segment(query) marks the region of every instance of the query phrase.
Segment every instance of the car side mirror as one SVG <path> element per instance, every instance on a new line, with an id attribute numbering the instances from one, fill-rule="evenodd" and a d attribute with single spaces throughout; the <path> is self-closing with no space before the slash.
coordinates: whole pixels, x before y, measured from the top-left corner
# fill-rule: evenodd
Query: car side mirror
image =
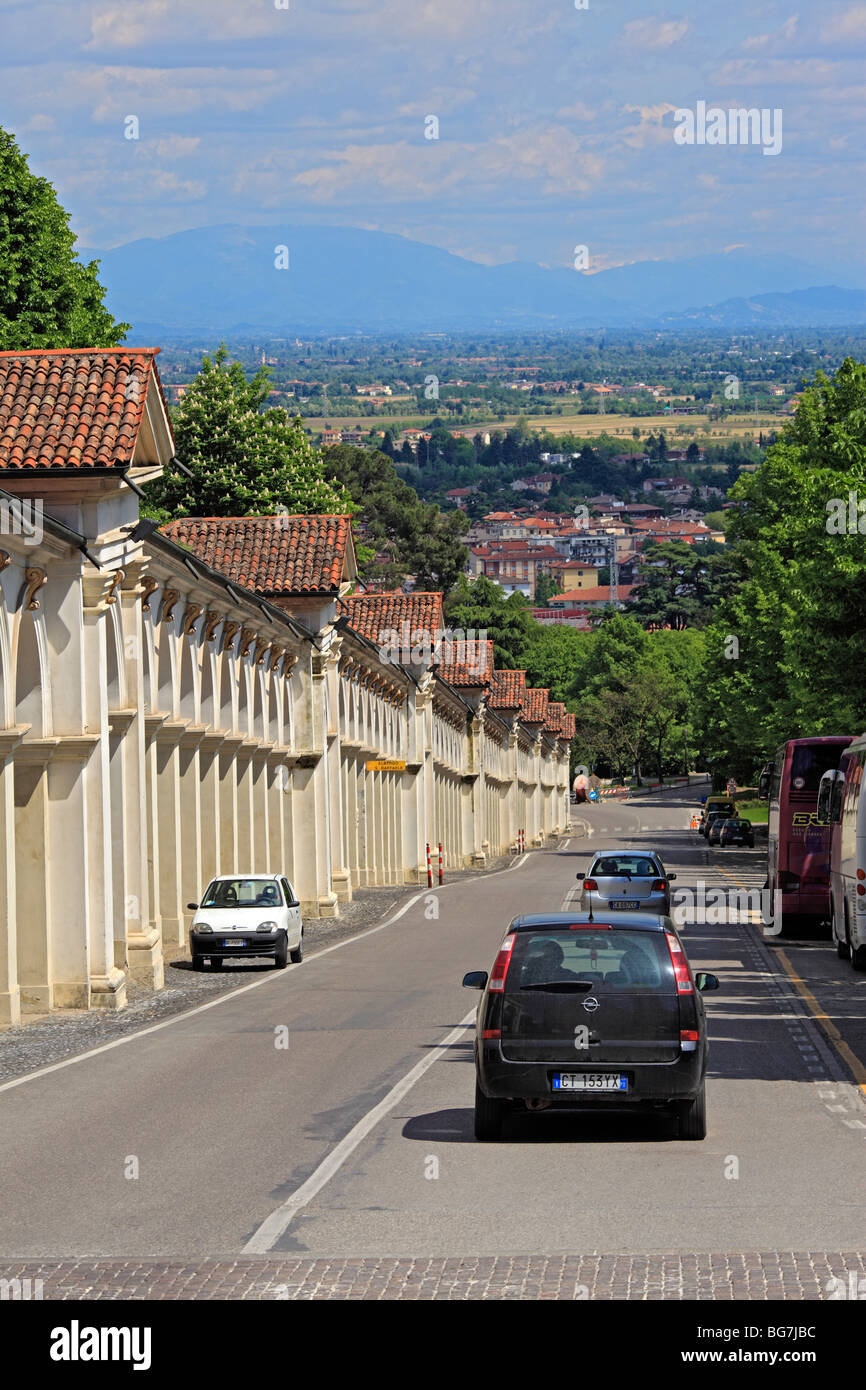
<path id="1" fill-rule="evenodd" d="M 190 911 L 197 911 L 199 906 L 197 903 L 188 903 L 186 908 Z"/>
<path id="2" fill-rule="evenodd" d="M 667 874 L 667 880 L 672 881 L 676 880 L 677 876 L 676 872 Z"/>
<path id="3" fill-rule="evenodd" d="M 720 988 L 720 983 L 717 976 L 709 972 L 701 971 L 696 973 L 696 986 L 699 992 L 716 990 Z"/>
<path id="4" fill-rule="evenodd" d="M 474 971 L 466 974 L 463 979 L 462 984 L 463 987 L 476 989 L 480 991 L 484 989 L 488 980 L 488 975 L 486 971 Z"/>
<path id="5" fill-rule="evenodd" d="M 288 901 L 288 907 L 292 908 L 299 907 L 299 899 L 293 898 Z"/>

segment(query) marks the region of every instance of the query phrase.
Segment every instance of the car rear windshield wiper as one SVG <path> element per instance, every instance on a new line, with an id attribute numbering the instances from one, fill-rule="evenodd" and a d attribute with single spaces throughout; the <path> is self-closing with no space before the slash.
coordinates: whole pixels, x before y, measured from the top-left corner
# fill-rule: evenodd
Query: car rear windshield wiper
<path id="1" fill-rule="evenodd" d="M 594 987 L 592 982 L 579 980 L 569 981 L 559 980 L 561 981 L 540 982 L 521 985 L 521 990 L 536 990 L 556 992 L 587 992 Z"/>

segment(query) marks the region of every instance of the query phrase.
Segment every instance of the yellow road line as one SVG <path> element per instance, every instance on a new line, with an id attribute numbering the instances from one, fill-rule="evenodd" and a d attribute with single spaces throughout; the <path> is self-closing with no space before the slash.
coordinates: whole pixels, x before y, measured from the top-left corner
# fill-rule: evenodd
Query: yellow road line
<path id="1" fill-rule="evenodd" d="M 859 1089 L 866 1095 L 866 1066 L 845 1041 L 836 1026 L 826 1013 L 815 996 L 795 970 L 785 951 L 779 947 L 777 954 L 791 983 L 805 1003 L 832 1047 L 848 1066 Z M 745 886 L 733 875 L 719 865 L 714 865 L 718 870 L 745 891 Z"/>

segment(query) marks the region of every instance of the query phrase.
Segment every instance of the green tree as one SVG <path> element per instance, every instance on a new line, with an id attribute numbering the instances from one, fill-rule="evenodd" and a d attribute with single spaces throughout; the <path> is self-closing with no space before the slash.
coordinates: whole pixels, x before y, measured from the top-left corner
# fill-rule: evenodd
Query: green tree
<path id="1" fill-rule="evenodd" d="M 561 593 L 561 587 L 557 579 L 552 575 L 542 573 L 537 577 L 535 592 L 535 605 L 540 608 L 546 606 L 550 598 Z"/>
<path id="2" fill-rule="evenodd" d="M 493 641 L 497 667 L 505 669 L 523 669 L 523 658 L 537 624 L 533 621 L 526 598 L 517 592 L 507 596 L 500 586 L 482 575 L 470 583 L 464 574 L 458 581 L 445 604 L 446 624 L 453 629 L 485 631 L 488 639 Z"/>
<path id="3" fill-rule="evenodd" d="M 10 134 L 0 128 L 0 350 L 25 350 L 37 348 L 108 347 L 122 342 L 130 325 L 116 322 L 103 304 L 105 289 L 97 282 L 98 262 L 81 263 L 74 255 L 75 237 L 69 226 L 69 217 L 57 199 L 53 185 L 31 173 L 27 160 Z"/>
<path id="4" fill-rule="evenodd" d="M 340 484 L 327 480 L 321 454 L 308 442 L 300 417 L 292 419 L 283 408 L 261 409 L 269 391 L 269 371 L 263 367 L 248 381 L 239 362 L 230 362 L 224 344 L 212 357 L 204 356 L 201 368 L 172 417 L 177 457 L 192 476 L 171 470 L 153 484 L 148 495 L 148 514 L 160 520 L 187 515 L 210 516 L 244 516 L 268 514 L 283 506 L 293 513 L 343 513 L 355 510 L 349 495 Z"/>
<path id="5" fill-rule="evenodd" d="M 371 558 L 362 568 L 363 577 L 397 584 L 411 574 L 418 590 L 440 589 L 448 593 L 465 569 L 467 552 L 462 540 L 469 521 L 461 511 L 442 512 L 436 505 L 421 501 L 415 491 L 397 475 L 391 460 L 380 451 L 339 444 L 325 452 L 326 471 L 344 487 L 359 506 L 359 526 L 366 545 L 371 548 Z M 373 554 L 390 555 L 389 561 L 374 560 Z"/>

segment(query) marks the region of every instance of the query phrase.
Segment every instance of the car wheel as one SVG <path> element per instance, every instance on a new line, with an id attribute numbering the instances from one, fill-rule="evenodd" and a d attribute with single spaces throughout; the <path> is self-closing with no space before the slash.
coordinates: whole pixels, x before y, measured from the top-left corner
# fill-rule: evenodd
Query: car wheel
<path id="1" fill-rule="evenodd" d="M 484 1094 L 476 1080 L 474 1120 L 474 1131 L 476 1140 L 483 1142 L 491 1142 L 501 1139 L 507 1103 L 498 1099 L 491 1099 Z"/>
<path id="2" fill-rule="evenodd" d="M 274 958 L 276 967 L 281 969 L 286 967 L 288 962 L 288 938 L 286 933 L 282 933 L 277 943 Z"/>
<path id="3" fill-rule="evenodd" d="M 293 964 L 297 964 L 302 962 L 304 953 L 303 946 L 303 927 L 301 931 L 301 936 L 297 947 L 291 950 L 290 954 L 290 958 Z"/>
<path id="4" fill-rule="evenodd" d="M 202 954 L 198 952 L 192 952 L 192 967 L 194 971 L 204 971 L 204 958 Z"/>
<path id="5" fill-rule="evenodd" d="M 700 1091 L 693 1101 L 679 1103 L 679 1138 L 683 1140 L 705 1140 L 707 1130 L 706 1115 L 706 1102 L 705 1083 L 702 1083 Z"/>

